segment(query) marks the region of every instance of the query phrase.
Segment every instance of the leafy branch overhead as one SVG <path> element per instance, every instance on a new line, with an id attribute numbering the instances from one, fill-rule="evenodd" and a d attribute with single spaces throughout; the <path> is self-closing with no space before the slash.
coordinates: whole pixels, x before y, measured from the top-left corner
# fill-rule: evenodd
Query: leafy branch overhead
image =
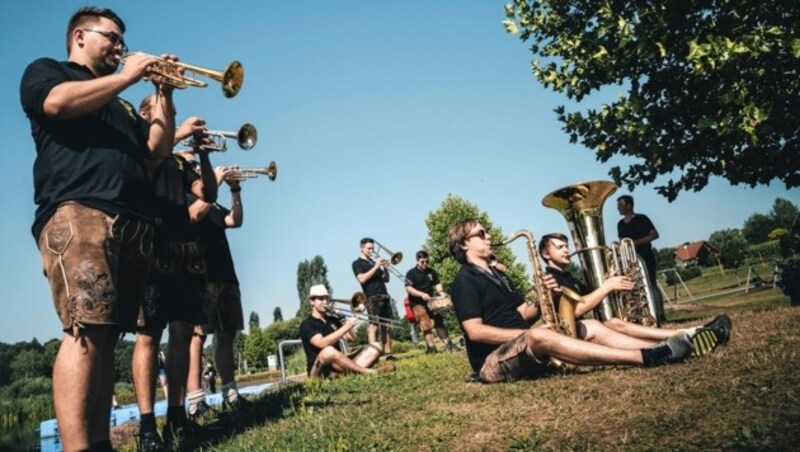
<path id="1" fill-rule="evenodd" d="M 633 2 L 590 0 L 579 2 L 515 0 L 505 6 L 507 31 L 530 43 L 533 55 L 532 70 L 539 83 L 578 102 L 604 88 L 617 86 L 624 90 L 613 102 L 586 111 L 568 112 L 563 105 L 554 110 L 571 140 L 594 150 L 599 161 L 606 162 L 615 156 L 631 157 L 636 161 L 625 168 L 613 165 L 609 174 L 619 184 L 626 184 L 629 189 L 657 181 L 656 190 L 672 202 L 684 190 L 698 191 L 706 186 L 711 176 L 723 177 L 733 185 L 745 184 L 752 187 L 779 179 L 788 188 L 800 186 L 800 73 L 800 2 L 737 0 L 689 0 L 678 2 Z"/>

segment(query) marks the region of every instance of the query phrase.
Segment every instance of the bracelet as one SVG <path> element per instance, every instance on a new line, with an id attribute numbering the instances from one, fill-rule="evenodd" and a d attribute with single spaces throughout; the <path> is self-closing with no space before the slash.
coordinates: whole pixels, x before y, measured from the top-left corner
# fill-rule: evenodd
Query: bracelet
<path id="1" fill-rule="evenodd" d="M 241 192 L 241 187 L 234 187 L 236 188 L 231 188 L 230 191 L 233 195 L 234 194 Z"/>

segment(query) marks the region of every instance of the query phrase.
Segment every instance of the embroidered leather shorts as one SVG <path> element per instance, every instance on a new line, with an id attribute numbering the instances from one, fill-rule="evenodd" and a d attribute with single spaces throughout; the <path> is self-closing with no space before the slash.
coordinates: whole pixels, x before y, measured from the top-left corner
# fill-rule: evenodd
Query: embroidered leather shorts
<path id="1" fill-rule="evenodd" d="M 202 326 L 202 331 L 205 335 L 217 332 L 232 332 L 244 330 L 244 323 L 240 290 L 237 284 L 218 282 L 207 282 L 201 293 L 201 297 L 203 304 L 203 309 L 208 323 Z"/>
<path id="2" fill-rule="evenodd" d="M 533 379 L 552 373 L 547 361 L 543 362 L 536 358 L 528 346 L 527 334 L 523 333 L 514 339 L 501 345 L 488 355 L 479 373 L 481 381 L 488 383 L 509 382 L 524 379 Z"/>

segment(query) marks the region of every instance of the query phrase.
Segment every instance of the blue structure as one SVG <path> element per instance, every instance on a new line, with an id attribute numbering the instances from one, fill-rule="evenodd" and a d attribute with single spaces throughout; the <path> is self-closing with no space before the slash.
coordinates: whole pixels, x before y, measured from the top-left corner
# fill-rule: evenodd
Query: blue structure
<path id="1" fill-rule="evenodd" d="M 55 419 L 49 419 L 40 423 L 40 448 L 42 452 L 61 452 L 63 449 L 60 442 L 60 437 L 58 431 L 57 423 Z M 132 421 L 138 421 L 140 417 L 138 406 L 135 404 L 124 405 L 120 408 L 111 411 L 110 427 L 114 427 Z M 244 396 L 253 395 L 258 395 L 276 385 L 278 383 L 267 383 L 260 385 L 250 386 L 238 389 L 239 393 Z M 154 413 L 157 418 L 166 416 L 167 408 L 167 400 L 160 400 L 155 403 L 154 408 Z M 206 395 L 206 403 L 210 406 L 214 406 L 221 405 L 223 400 L 221 393 L 218 392 L 214 394 Z"/>

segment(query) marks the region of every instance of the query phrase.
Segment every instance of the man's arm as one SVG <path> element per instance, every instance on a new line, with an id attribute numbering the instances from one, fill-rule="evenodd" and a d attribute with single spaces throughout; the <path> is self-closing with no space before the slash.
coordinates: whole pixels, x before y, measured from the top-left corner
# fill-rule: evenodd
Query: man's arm
<path id="1" fill-rule="evenodd" d="M 354 318 L 350 317 L 345 320 L 342 326 L 330 334 L 324 336 L 321 334 L 317 334 L 312 337 L 310 341 L 312 345 L 318 349 L 321 349 L 325 347 L 334 345 L 349 332 L 354 329 L 356 322 Z"/>
<path id="2" fill-rule="evenodd" d="M 196 153 L 198 154 L 201 168 L 201 178 L 194 181 L 190 189 L 192 193 L 198 198 L 208 203 L 213 203 L 217 200 L 218 186 L 216 175 L 212 167 L 208 156 L 208 152 L 200 150 Z"/>
<path id="3" fill-rule="evenodd" d="M 634 245 L 641 245 L 648 244 L 655 240 L 659 238 L 659 234 L 655 228 L 654 228 L 649 231 L 647 235 L 641 238 L 633 240 Z"/>
<path id="4" fill-rule="evenodd" d="M 588 312 L 596 308 L 606 296 L 615 291 L 629 291 L 633 289 L 634 283 L 628 277 L 622 276 L 615 276 L 605 280 L 599 288 L 586 295 L 582 296 L 582 300 L 576 307 L 575 316 L 579 317 Z"/>
<path id="5" fill-rule="evenodd" d="M 508 329 L 496 327 L 484 324 L 482 318 L 473 318 L 461 322 L 463 328 L 469 339 L 474 342 L 489 344 L 501 344 L 511 340 L 526 332 L 528 330 L 520 329 Z"/>
<path id="6" fill-rule="evenodd" d="M 362 284 L 366 283 L 375 273 L 377 271 L 381 268 L 382 264 L 385 263 L 385 259 L 381 258 L 377 258 L 373 266 L 366 272 L 360 273 L 356 276 L 357 280 Z M 385 281 L 388 281 L 388 278 L 384 278 Z M 389 273 L 384 271 L 384 274 Z"/>

